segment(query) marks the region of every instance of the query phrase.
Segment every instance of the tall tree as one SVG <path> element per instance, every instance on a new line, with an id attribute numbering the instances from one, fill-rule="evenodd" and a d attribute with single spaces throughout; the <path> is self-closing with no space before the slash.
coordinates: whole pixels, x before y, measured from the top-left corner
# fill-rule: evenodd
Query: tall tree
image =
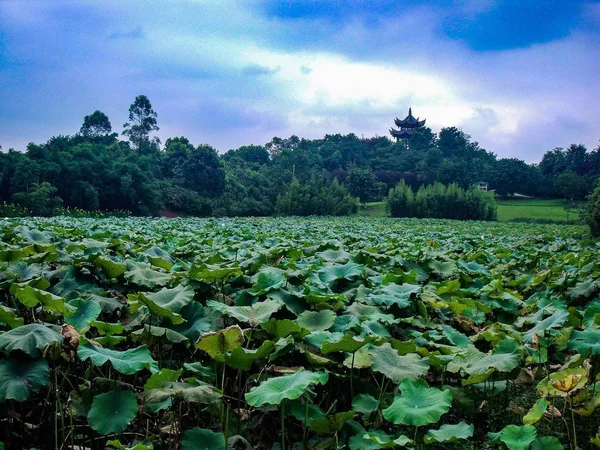
<path id="1" fill-rule="evenodd" d="M 89 138 L 97 138 L 106 136 L 110 134 L 112 130 L 112 127 L 108 117 L 102 112 L 97 110 L 96 110 L 90 115 L 86 115 L 82 126 L 80 132 L 84 137 Z"/>
<path id="2" fill-rule="evenodd" d="M 123 125 L 124 128 L 123 135 L 127 136 L 135 147 L 140 150 L 150 143 L 149 135 L 151 131 L 155 131 L 159 130 L 157 123 L 157 114 L 153 109 L 149 99 L 144 95 L 138 95 L 129 109 L 129 121 Z"/>

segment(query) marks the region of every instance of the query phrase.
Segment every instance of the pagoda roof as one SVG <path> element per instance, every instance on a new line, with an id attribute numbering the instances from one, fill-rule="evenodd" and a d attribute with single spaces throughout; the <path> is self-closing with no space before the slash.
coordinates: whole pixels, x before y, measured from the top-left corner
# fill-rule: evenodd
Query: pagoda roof
<path id="1" fill-rule="evenodd" d="M 420 120 L 412 115 L 412 108 L 409 108 L 409 112 L 406 118 L 400 121 L 397 117 L 395 120 L 395 123 L 398 127 L 403 128 L 417 128 L 425 125 L 426 119 Z"/>
<path id="2" fill-rule="evenodd" d="M 406 128 L 398 130 L 392 128 L 391 130 L 390 128 L 390 134 L 397 139 L 402 139 L 410 137 L 413 133 L 413 130 L 409 128 Z"/>

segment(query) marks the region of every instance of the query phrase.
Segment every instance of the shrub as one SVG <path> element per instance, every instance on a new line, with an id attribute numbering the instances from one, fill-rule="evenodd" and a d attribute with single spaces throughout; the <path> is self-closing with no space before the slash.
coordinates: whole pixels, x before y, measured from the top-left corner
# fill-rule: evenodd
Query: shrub
<path id="1" fill-rule="evenodd" d="M 47 182 L 41 182 L 43 183 L 33 185 L 28 192 L 19 192 L 14 194 L 12 200 L 19 205 L 31 211 L 31 215 L 38 216 L 51 216 L 55 208 L 60 208 L 63 203 L 62 199 L 56 195 L 58 189 Z"/>
<path id="2" fill-rule="evenodd" d="M 497 205 L 492 194 L 480 191 L 474 186 L 466 190 L 463 189 L 455 183 L 445 186 L 439 183 L 426 186 L 421 186 L 415 194 L 411 187 L 405 184 L 403 179 L 396 187 L 390 190 L 387 202 L 387 208 L 392 217 L 440 218 L 464 220 L 496 220 Z"/>
<path id="3" fill-rule="evenodd" d="M 600 184 L 594 189 L 594 190 L 587 198 L 587 202 L 585 207 L 582 212 L 581 216 L 583 220 L 590 228 L 591 234 L 594 236 L 600 236 Z"/>
<path id="4" fill-rule="evenodd" d="M 358 208 L 358 200 L 350 195 L 347 189 L 335 179 L 331 182 L 321 177 L 316 177 L 314 175 L 308 183 L 302 184 L 295 178 L 288 187 L 284 195 L 278 196 L 276 206 L 276 212 L 285 215 L 296 215 L 300 216 L 319 215 L 344 216 L 356 213 Z"/>

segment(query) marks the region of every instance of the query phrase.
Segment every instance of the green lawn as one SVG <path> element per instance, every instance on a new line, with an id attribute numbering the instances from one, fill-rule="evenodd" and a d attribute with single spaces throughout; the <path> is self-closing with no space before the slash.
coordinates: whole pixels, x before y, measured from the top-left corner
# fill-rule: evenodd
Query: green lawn
<path id="1" fill-rule="evenodd" d="M 385 206 L 385 202 L 370 202 L 360 206 L 358 211 L 358 215 L 362 216 L 379 217 L 384 217 L 388 216 Z"/>
<path id="2" fill-rule="evenodd" d="M 579 217 L 577 212 L 582 203 L 579 203 L 567 213 L 565 209 L 565 202 L 561 200 L 526 199 L 528 200 L 498 200 L 498 221 L 507 221 L 517 219 L 538 219 L 560 221 L 577 221 Z"/>
<path id="3" fill-rule="evenodd" d="M 498 221 L 504 222 L 516 219 L 537 219 L 570 222 L 578 220 L 577 209 L 582 206 L 581 202 L 575 205 L 577 206 L 570 210 L 567 217 L 567 212 L 564 208 L 565 204 L 563 200 L 525 199 L 527 200 L 498 200 Z M 361 216 L 380 217 L 387 216 L 384 202 L 372 202 L 361 206 L 357 214 Z"/>

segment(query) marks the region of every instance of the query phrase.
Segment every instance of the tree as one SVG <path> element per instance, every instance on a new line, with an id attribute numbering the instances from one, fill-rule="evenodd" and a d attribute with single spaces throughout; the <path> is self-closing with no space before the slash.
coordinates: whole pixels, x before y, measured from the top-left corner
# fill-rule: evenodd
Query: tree
<path id="1" fill-rule="evenodd" d="M 128 137 L 134 146 L 139 150 L 150 143 L 149 136 L 150 132 L 159 130 L 157 123 L 157 114 L 153 109 L 149 99 L 144 95 L 140 95 L 135 98 L 134 102 L 129 109 L 129 121 L 123 125 L 124 129 L 122 134 Z"/>
<path id="2" fill-rule="evenodd" d="M 362 203 L 375 200 L 379 200 L 382 198 L 377 195 L 382 193 L 382 183 L 379 183 L 370 169 L 355 166 L 351 166 L 348 171 L 348 175 L 345 180 L 344 183 L 351 195 L 359 198 Z"/>
<path id="3" fill-rule="evenodd" d="M 62 207 L 62 199 L 56 195 L 58 189 L 46 182 L 41 182 L 43 183 L 33 185 L 29 191 L 30 192 L 21 192 L 14 194 L 12 199 L 14 203 L 21 205 L 30 210 L 33 215 L 38 216 L 48 216 L 52 215 L 54 209 Z"/>
<path id="4" fill-rule="evenodd" d="M 553 187 L 555 195 L 565 198 L 576 199 L 583 199 L 589 192 L 588 183 L 585 178 L 571 171 L 566 171 L 558 176 L 555 181 Z"/>
<path id="5" fill-rule="evenodd" d="M 598 184 L 592 193 L 588 196 L 588 200 L 584 209 L 582 213 L 582 217 L 584 221 L 590 228 L 591 234 L 594 236 L 600 236 L 600 184 Z"/>
<path id="6" fill-rule="evenodd" d="M 200 145 L 192 151 L 182 165 L 176 168 L 177 172 L 181 173 L 185 188 L 193 190 L 204 196 L 211 197 L 215 197 L 223 193 L 225 186 L 225 174 L 217 153 L 215 149 L 208 145 Z"/>
<path id="7" fill-rule="evenodd" d="M 96 110 L 90 115 L 86 115 L 82 126 L 81 127 L 80 132 L 84 137 L 92 139 L 106 136 L 110 134 L 112 130 L 111 124 L 107 116 L 103 112 Z"/>
<path id="8" fill-rule="evenodd" d="M 548 176 L 556 176 L 565 171 L 568 165 L 567 163 L 564 148 L 557 147 L 552 150 L 547 151 L 543 156 L 541 161 L 539 167 L 543 175 Z"/>

